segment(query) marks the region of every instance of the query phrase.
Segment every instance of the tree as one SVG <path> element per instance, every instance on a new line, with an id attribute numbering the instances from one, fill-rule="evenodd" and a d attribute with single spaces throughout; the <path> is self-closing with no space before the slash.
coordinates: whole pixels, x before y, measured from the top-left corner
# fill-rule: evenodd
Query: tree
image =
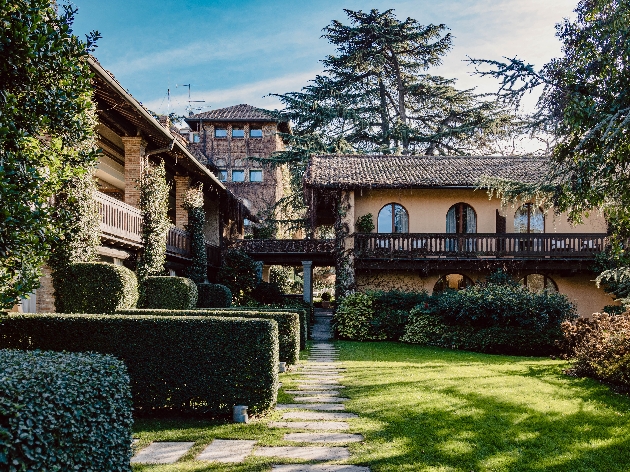
<path id="1" fill-rule="evenodd" d="M 301 193 L 303 171 L 310 155 L 331 153 L 438 154 L 467 154 L 486 151 L 496 137 L 504 135 L 512 125 L 512 116 L 494 101 L 475 94 L 473 90 L 457 90 L 454 80 L 428 74 L 429 69 L 440 64 L 442 57 L 451 49 L 451 36 L 445 25 L 421 25 L 415 19 L 398 20 L 392 9 L 381 12 L 373 10 L 368 12 L 344 10 L 350 22 L 349 26 L 335 20 L 324 29 L 324 36 L 336 49 L 336 54 L 324 58 L 325 74 L 317 76 L 299 92 L 275 94 L 285 106 L 284 110 L 276 112 L 278 119 L 292 122 L 293 134 L 282 135 L 289 145 L 286 151 L 274 154 L 272 161 L 277 164 L 290 163 L 294 193 L 280 203 L 299 212 L 304 210 Z"/>
<path id="2" fill-rule="evenodd" d="M 93 32 L 83 41 L 73 35 L 71 28 L 76 10 L 64 4 L 60 14 L 49 0 L 0 0 L 0 21 L 2 28 L 0 35 L 0 203 L 0 309 L 10 307 L 37 287 L 41 268 L 59 234 L 59 226 L 55 219 L 56 210 L 50 203 L 52 198 L 66 183 L 83 174 L 96 161 L 95 149 L 81 145 L 92 140 L 92 85 L 87 56 L 94 48 L 99 33 Z"/>
<path id="3" fill-rule="evenodd" d="M 471 59 L 480 75 L 500 79 L 499 98 L 507 104 L 518 107 L 525 94 L 537 89 L 542 89 L 535 111 L 528 116 L 528 131 L 550 133 L 557 140 L 551 155 L 552 172 L 547 181 L 529 185 L 514 181 L 486 178 L 479 184 L 490 189 L 506 200 L 513 200 L 519 197 L 536 198 L 559 211 L 567 211 L 574 222 L 580 222 L 583 215 L 595 209 L 603 211 L 608 218 L 612 234 L 624 238 L 630 236 L 630 29 L 630 3 L 620 0 L 581 0 L 575 9 L 576 19 L 572 21 L 566 19 L 556 26 L 557 36 L 563 44 L 563 56 L 552 60 L 537 71 L 533 65 L 518 58 L 512 58 L 505 61 Z"/>

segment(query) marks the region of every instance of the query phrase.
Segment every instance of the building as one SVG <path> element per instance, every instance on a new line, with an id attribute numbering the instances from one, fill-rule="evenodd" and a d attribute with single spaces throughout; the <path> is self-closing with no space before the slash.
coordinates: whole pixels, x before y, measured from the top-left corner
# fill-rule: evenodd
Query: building
<path id="1" fill-rule="evenodd" d="M 164 160 L 167 180 L 170 184 L 169 215 L 172 225 L 167 236 L 167 270 L 174 275 L 182 275 L 186 267 L 191 263 L 190 236 L 187 232 L 188 212 L 183 208 L 184 197 L 190 186 L 203 184 L 204 206 L 206 221 L 204 231 L 209 264 L 208 273 L 211 279 L 218 269 L 221 259 L 221 247 L 225 240 L 243 237 L 243 219 L 252 217 L 246 207 L 226 187 L 207 166 L 199 162 L 188 149 L 186 142 L 165 118 L 158 120 L 124 89 L 119 82 L 94 59 L 88 58 L 94 77 L 94 100 L 97 113 L 97 144 L 101 150 L 95 176 L 99 190 L 95 196 L 99 206 L 101 245 L 98 249 L 100 260 L 116 264 L 132 264 L 142 247 L 141 227 L 142 217 L 139 207 L 140 193 L 137 185 L 145 157 L 154 162 Z M 40 287 L 19 309 L 30 312 L 54 312 L 54 292 L 49 268 L 45 265 Z"/>
<path id="2" fill-rule="evenodd" d="M 276 203 L 282 197 L 283 191 L 281 169 L 248 158 L 268 158 L 275 152 L 283 150 L 285 145 L 279 133 L 290 133 L 288 122 L 277 122 L 269 112 L 246 104 L 233 106 L 192 115 L 185 119 L 191 131 L 187 135 L 191 152 L 203 163 L 216 170 L 219 180 L 245 204 L 254 215 Z"/>
<path id="3" fill-rule="evenodd" d="M 326 155 L 312 157 L 304 181 L 313 226 L 335 225 L 336 245 L 313 240 L 305 242 L 302 259 L 328 264 L 335 258 L 338 280 L 348 288 L 391 290 L 435 290 L 464 287 L 499 269 L 506 271 L 533 289 L 557 290 L 575 303 L 580 314 L 589 315 L 614 302 L 611 296 L 595 286 L 593 266 L 595 256 L 606 244 L 607 223 L 601 215 L 591 215 L 581 226 L 571 226 L 564 215 L 546 214 L 532 202 L 523 202 L 513 207 L 502 207 L 498 199 L 489 197 L 486 191 L 475 189 L 479 178 L 487 175 L 533 182 L 544 178 L 548 171 L 548 162 L 545 158 L 525 157 L 459 157 L 370 155 Z M 241 246 L 266 263 L 275 263 L 271 245 L 282 246 L 281 241 L 269 243 L 271 249 L 262 247 L 262 241 L 242 241 Z M 357 219 L 370 215 L 375 228 L 371 233 L 357 232 Z"/>

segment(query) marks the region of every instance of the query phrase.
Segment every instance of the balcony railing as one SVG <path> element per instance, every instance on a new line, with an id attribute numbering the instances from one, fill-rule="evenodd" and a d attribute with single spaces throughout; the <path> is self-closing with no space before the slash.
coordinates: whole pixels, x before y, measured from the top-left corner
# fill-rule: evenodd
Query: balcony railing
<path id="1" fill-rule="evenodd" d="M 245 239 L 233 241 L 232 248 L 243 250 L 248 253 L 263 254 L 285 253 L 290 254 L 305 254 L 332 253 L 334 250 L 334 245 L 335 241 L 331 239 Z"/>
<path id="2" fill-rule="evenodd" d="M 96 200 L 98 204 L 100 217 L 100 227 L 101 235 L 106 239 L 120 244 L 124 246 L 138 247 L 142 246 L 141 232 L 142 222 L 142 218 L 140 210 L 134 207 L 100 192 L 96 192 Z"/>
<path id="3" fill-rule="evenodd" d="M 463 234 L 441 233 L 418 233 L 396 234 L 384 233 L 380 234 L 355 234 L 355 257 L 365 259 L 414 260 L 434 257 L 447 258 L 472 258 L 495 257 L 533 259 L 540 258 L 591 259 L 606 246 L 606 234 L 564 233 L 528 234 L 513 234 L 479 233 Z"/>

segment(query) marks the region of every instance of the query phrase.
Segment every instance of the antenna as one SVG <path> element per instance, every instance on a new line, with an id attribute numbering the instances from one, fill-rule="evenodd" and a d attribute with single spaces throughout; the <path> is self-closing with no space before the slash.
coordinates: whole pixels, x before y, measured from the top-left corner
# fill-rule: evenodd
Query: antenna
<path id="1" fill-rule="evenodd" d="M 191 103 L 205 103 L 205 100 L 191 100 L 191 85 L 190 83 L 188 84 L 180 84 L 175 86 L 178 87 L 188 87 L 188 106 L 185 108 L 189 111 L 189 115 L 193 115 L 193 109 Z"/>

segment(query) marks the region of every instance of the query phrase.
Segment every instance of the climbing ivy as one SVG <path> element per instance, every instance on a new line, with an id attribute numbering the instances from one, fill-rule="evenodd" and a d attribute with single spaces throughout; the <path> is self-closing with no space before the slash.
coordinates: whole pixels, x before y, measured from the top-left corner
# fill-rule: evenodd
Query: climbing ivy
<path id="1" fill-rule="evenodd" d="M 187 276 L 197 284 L 208 283 L 207 272 L 207 268 L 208 262 L 203 229 L 205 222 L 205 215 L 203 207 L 203 184 L 201 183 L 197 186 L 191 187 L 186 193 L 184 202 L 184 206 L 188 213 L 188 223 L 185 229 L 190 233 L 191 239 L 192 264 L 187 270 Z"/>

